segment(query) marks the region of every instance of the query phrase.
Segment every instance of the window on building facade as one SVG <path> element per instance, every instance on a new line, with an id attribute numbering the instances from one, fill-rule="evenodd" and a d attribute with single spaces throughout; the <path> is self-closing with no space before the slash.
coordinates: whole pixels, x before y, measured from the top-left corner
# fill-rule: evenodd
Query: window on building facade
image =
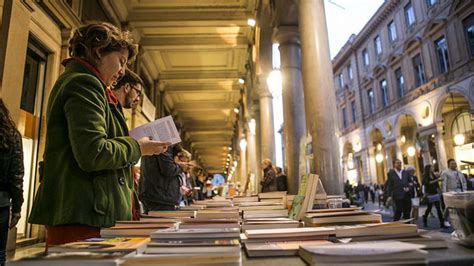
<path id="1" fill-rule="evenodd" d="M 471 14 L 470 16 L 466 18 L 463 22 L 464 29 L 466 36 L 468 48 L 469 52 L 471 57 L 474 57 L 474 14 Z"/>
<path id="2" fill-rule="evenodd" d="M 388 96 L 387 81 L 384 79 L 380 81 L 380 85 L 381 97 L 382 106 L 384 107 L 388 105 Z"/>
<path id="3" fill-rule="evenodd" d="M 426 0 L 427 5 L 429 8 L 433 6 L 439 2 L 439 0 Z"/>
<path id="4" fill-rule="evenodd" d="M 375 54 L 378 56 L 382 54 L 382 45 L 381 40 L 379 35 L 377 35 L 374 39 Z"/>
<path id="5" fill-rule="evenodd" d="M 353 78 L 353 74 L 351 65 L 349 64 L 347 67 L 348 76 L 349 80 L 352 80 Z"/>
<path id="6" fill-rule="evenodd" d="M 351 106 L 352 122 L 355 123 L 356 121 L 356 114 L 357 116 L 356 109 L 356 103 L 354 99 L 352 102 L 351 100 Z"/>
<path id="7" fill-rule="evenodd" d="M 416 87 L 418 87 L 425 83 L 425 79 L 424 74 L 422 62 L 420 53 L 419 55 L 418 53 L 412 60 L 414 69 L 415 79 L 415 83 Z"/>
<path id="8" fill-rule="evenodd" d="M 363 62 L 365 67 L 368 67 L 369 65 L 369 55 L 367 49 L 364 49 L 362 52 L 362 56 Z"/>
<path id="9" fill-rule="evenodd" d="M 343 126 L 344 129 L 347 128 L 348 125 L 346 109 L 345 106 L 342 110 Z"/>
<path id="10" fill-rule="evenodd" d="M 404 95 L 404 80 L 401 68 L 399 68 L 395 70 L 396 83 L 397 95 L 399 99 L 403 97 Z"/>
<path id="11" fill-rule="evenodd" d="M 447 39 L 443 36 L 434 42 L 438 57 L 438 58 L 440 73 L 444 73 L 448 71 L 449 69 L 448 50 L 446 40 Z"/>
<path id="12" fill-rule="evenodd" d="M 407 26 L 408 27 L 410 27 L 416 22 L 414 10 L 412 4 L 410 0 L 407 5 L 406 4 L 404 8 L 405 14 L 405 18 Z"/>
<path id="13" fill-rule="evenodd" d="M 394 42 L 397 38 L 397 36 L 395 23 L 393 20 L 387 25 L 389 41 L 392 42 Z"/>
<path id="14" fill-rule="evenodd" d="M 375 97 L 373 89 L 369 89 L 367 92 L 368 101 L 368 105 L 369 113 L 372 114 L 375 112 Z"/>
<path id="15" fill-rule="evenodd" d="M 338 76 L 338 80 L 339 86 L 342 90 L 344 87 L 344 79 L 342 71 Z"/>

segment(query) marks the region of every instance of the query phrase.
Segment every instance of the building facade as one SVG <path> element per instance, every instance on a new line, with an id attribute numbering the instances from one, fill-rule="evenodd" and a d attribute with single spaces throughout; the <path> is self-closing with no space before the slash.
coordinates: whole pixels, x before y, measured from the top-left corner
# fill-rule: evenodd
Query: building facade
<path id="1" fill-rule="evenodd" d="M 387 172 L 395 158 L 402 160 L 405 165 L 414 165 L 417 169 L 417 176 L 421 176 L 424 165 L 433 164 L 436 171 L 447 168 L 447 159 L 454 158 L 463 172 L 472 175 L 474 171 L 465 161 L 474 162 L 474 137 L 473 130 L 474 108 L 474 5 L 472 1 L 434 0 L 391 0 L 385 2 L 378 10 L 357 36 L 353 35 L 333 60 L 334 84 L 339 113 L 340 149 L 344 180 L 380 183 L 385 182 Z"/>

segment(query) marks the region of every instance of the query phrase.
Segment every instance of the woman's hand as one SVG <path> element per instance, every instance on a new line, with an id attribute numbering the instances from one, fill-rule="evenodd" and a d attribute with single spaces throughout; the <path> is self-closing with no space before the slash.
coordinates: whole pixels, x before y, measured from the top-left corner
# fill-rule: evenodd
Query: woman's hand
<path id="1" fill-rule="evenodd" d="M 11 229 L 15 227 L 19 221 L 21 217 L 21 214 L 19 213 L 12 213 L 11 219 L 10 222 L 9 229 Z"/>
<path id="2" fill-rule="evenodd" d="M 171 143 L 167 142 L 163 142 L 151 140 L 147 137 L 145 137 L 138 140 L 138 143 L 140 147 L 141 154 L 142 156 L 153 155 L 158 155 L 166 151 L 168 147 Z"/>

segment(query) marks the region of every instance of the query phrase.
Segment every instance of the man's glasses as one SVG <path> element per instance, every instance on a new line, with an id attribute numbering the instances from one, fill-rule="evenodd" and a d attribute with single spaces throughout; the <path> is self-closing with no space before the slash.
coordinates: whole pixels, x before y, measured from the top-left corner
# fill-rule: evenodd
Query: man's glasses
<path id="1" fill-rule="evenodd" d="M 135 90 L 138 97 L 141 97 L 142 93 L 142 91 L 138 89 L 134 86 L 131 85 L 130 87 L 134 90 Z"/>

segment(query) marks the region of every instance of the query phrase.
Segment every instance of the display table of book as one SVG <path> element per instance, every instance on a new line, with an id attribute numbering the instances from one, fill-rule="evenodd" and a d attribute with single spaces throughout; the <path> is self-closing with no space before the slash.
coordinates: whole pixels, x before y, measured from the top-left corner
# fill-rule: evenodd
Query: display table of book
<path id="1" fill-rule="evenodd" d="M 403 265 L 411 264 L 424 265 L 474 265 L 474 249 L 465 248 L 450 240 L 448 234 L 420 230 L 408 220 L 393 222 L 382 222 L 380 213 L 363 210 L 359 207 L 323 209 L 312 209 L 316 193 L 312 192 L 309 199 L 305 196 L 303 202 L 295 201 L 290 205 L 285 199 L 286 192 L 239 198 L 201 201 L 182 210 L 172 211 L 151 212 L 139 221 L 118 221 L 114 227 L 101 229 L 102 238 L 83 241 L 52 247 L 49 254 L 42 254 L 14 262 L 8 265 L 70 265 L 146 266 L 151 265 L 254 265 L 258 266 L 309 265 L 377 265 L 388 263 Z M 318 182 L 310 179 L 307 184 L 316 186 Z M 285 206 L 294 205 L 288 210 Z M 301 217 L 295 220 L 289 217 Z"/>

